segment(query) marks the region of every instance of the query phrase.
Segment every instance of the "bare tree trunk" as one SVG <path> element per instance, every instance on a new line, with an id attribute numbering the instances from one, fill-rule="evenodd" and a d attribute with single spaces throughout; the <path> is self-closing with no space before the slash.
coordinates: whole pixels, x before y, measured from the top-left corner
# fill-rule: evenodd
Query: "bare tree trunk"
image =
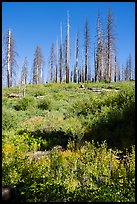
<path id="1" fill-rule="evenodd" d="M 62 60 L 62 23 L 60 23 L 60 84 L 62 81 L 62 63 L 63 65 Z"/>
<path id="2" fill-rule="evenodd" d="M 116 60 L 116 55 L 115 58 L 115 62 L 114 75 L 114 80 L 116 83 L 116 74 L 117 76 L 116 72 L 117 68 L 116 63 L 117 63 Z"/>
<path id="3" fill-rule="evenodd" d="M 21 84 L 26 84 L 27 82 L 28 66 L 28 64 L 27 57 L 25 57 L 24 63 L 22 67 L 21 76 Z"/>
<path id="4" fill-rule="evenodd" d="M 95 56 L 96 62 L 96 77 L 95 81 L 100 81 L 105 79 L 105 74 L 104 59 L 104 46 L 103 33 L 101 25 L 100 17 L 100 13 L 98 9 L 97 29 L 97 45 L 96 58 Z"/>
<path id="5" fill-rule="evenodd" d="M 122 81 L 124 81 L 124 67 L 122 63 Z"/>
<path id="6" fill-rule="evenodd" d="M 82 82 L 84 83 L 85 82 L 85 78 L 84 67 L 84 58 L 83 49 L 82 51 Z"/>
<path id="7" fill-rule="evenodd" d="M 95 76 L 95 83 L 97 80 L 97 66 L 96 59 L 96 55 L 95 46 L 94 49 L 94 64 Z"/>
<path id="8" fill-rule="evenodd" d="M 70 36 L 69 32 L 70 28 L 69 15 L 69 10 L 67 13 L 67 35 L 66 50 L 66 83 L 69 83 L 69 71 L 70 57 L 70 43 L 69 34 Z"/>
<path id="9" fill-rule="evenodd" d="M 90 80 L 90 76 L 89 63 L 89 30 L 88 21 L 86 18 L 85 31 L 85 81 Z"/>
<path id="10" fill-rule="evenodd" d="M 56 66 L 55 79 L 56 84 L 58 80 L 58 41 L 57 39 L 56 46 Z"/>
<path id="11" fill-rule="evenodd" d="M 14 80 L 15 82 L 17 78 L 16 73 L 16 71 L 18 70 L 14 69 L 18 67 L 17 64 L 15 57 L 17 54 L 17 52 L 15 50 L 15 41 L 14 41 L 12 33 L 10 29 L 5 33 L 5 35 L 3 37 L 3 44 L 2 48 L 5 50 L 2 50 L 2 54 L 3 58 L 2 63 L 2 68 L 4 72 L 3 75 L 4 73 L 3 78 L 3 80 L 6 79 L 7 87 L 9 87 L 13 86 Z"/>
<path id="12" fill-rule="evenodd" d="M 78 83 L 81 82 L 81 77 L 82 79 L 81 72 L 81 67 L 79 67 L 78 72 Z"/>
<path id="13" fill-rule="evenodd" d="M 132 58 L 130 53 L 129 56 L 129 80 L 132 80 L 133 79 L 132 74 Z"/>
<path id="14" fill-rule="evenodd" d="M 53 78 L 54 74 L 54 43 L 52 43 L 51 50 L 50 64 L 51 74 L 51 76 L 50 81 L 53 82 L 54 76 Z"/>
<path id="15" fill-rule="evenodd" d="M 33 84 L 41 84 L 42 82 L 42 75 L 43 73 L 42 68 L 43 62 L 43 58 L 42 54 L 41 49 L 38 45 L 36 48 L 36 50 L 34 55 L 33 70 Z"/>
<path id="16" fill-rule="evenodd" d="M 73 71 L 71 71 L 71 74 L 70 81 L 73 82 Z"/>
<path id="17" fill-rule="evenodd" d="M 77 84 L 78 80 L 78 53 L 79 49 L 78 51 L 79 42 L 79 38 L 78 40 L 79 36 L 79 33 L 77 33 L 77 36 L 75 44 L 75 61 L 74 74 L 74 82 L 76 82 Z"/>
<path id="18" fill-rule="evenodd" d="M 129 67 L 129 63 L 127 59 L 126 66 L 124 72 L 124 77 L 126 82 L 129 78 L 129 71 L 128 73 Z"/>
<path id="19" fill-rule="evenodd" d="M 11 67 L 11 32 L 9 29 L 8 34 L 8 54 L 7 59 L 8 57 L 7 62 L 8 62 L 7 67 L 7 86 L 10 87 L 12 86 L 12 82 Z"/>
<path id="20" fill-rule="evenodd" d="M 114 44 L 115 38 L 114 29 L 114 25 L 112 17 L 111 11 L 109 8 L 108 12 L 107 23 L 107 45 L 106 49 L 108 50 L 106 50 L 107 62 L 106 60 L 107 66 L 107 77 L 106 77 L 108 81 L 111 81 L 112 79 L 113 63 L 112 65 L 113 61 L 113 55 L 114 57 L 115 49 L 116 49 Z"/>
<path id="21" fill-rule="evenodd" d="M 36 66 L 36 74 L 37 72 L 36 79 L 36 84 L 40 83 L 38 81 L 38 63 Z"/>
<path id="22" fill-rule="evenodd" d="M 120 65 L 118 64 L 117 68 L 118 67 L 117 71 L 118 75 L 118 81 L 122 80 L 121 79 L 121 78 Z"/>
<path id="23" fill-rule="evenodd" d="M 42 82 L 43 76 L 42 63 L 40 66 L 40 84 L 42 84 L 43 80 Z"/>

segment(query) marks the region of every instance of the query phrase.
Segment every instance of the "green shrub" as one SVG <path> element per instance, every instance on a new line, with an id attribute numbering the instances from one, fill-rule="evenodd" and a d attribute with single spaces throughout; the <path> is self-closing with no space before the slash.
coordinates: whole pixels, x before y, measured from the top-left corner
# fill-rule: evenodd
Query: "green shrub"
<path id="1" fill-rule="evenodd" d="M 46 91 L 37 89 L 33 94 L 34 97 L 41 96 L 45 95 L 45 92 Z"/>
<path id="2" fill-rule="evenodd" d="M 105 83 L 101 82 L 99 83 L 84 83 L 85 89 L 80 89 L 80 84 L 51 83 L 44 85 L 27 85 L 26 90 L 26 99 L 5 98 L 3 101 L 2 122 L 3 133 L 2 138 L 2 185 L 12 185 L 19 188 L 18 193 L 17 201 L 22 202 L 58 202 L 86 202 L 135 202 L 135 147 L 130 148 L 130 153 L 126 152 L 128 159 L 127 163 L 121 160 L 117 160 L 115 156 L 119 153 L 117 146 L 129 148 L 130 143 L 133 139 L 135 134 L 135 103 L 134 82 Z M 39 159 L 30 161 L 25 155 L 39 150 L 43 151 L 48 150 L 48 154 Z M 94 93 L 87 87 L 102 87 L 106 88 L 110 86 L 114 89 L 120 89 L 116 92 L 112 91 L 108 92 L 104 91 L 100 93 Z M 30 96 L 44 95 L 45 99 L 35 99 Z M 110 136 L 113 141 L 113 150 L 109 148 Z M 7 92 L 13 92 L 15 89 L 4 89 L 4 97 Z M 17 112 L 13 108 L 17 106 L 17 110 L 26 110 Z M 57 145 L 63 148 L 55 147 Z M 102 143 L 105 139 L 107 141 Z"/>
<path id="3" fill-rule="evenodd" d="M 25 98 L 27 97 L 23 98 L 17 101 L 16 104 L 15 106 L 14 104 L 14 109 L 18 111 L 23 110 L 21 111 L 26 111 L 28 108 L 33 107 L 35 103 L 35 99 L 30 97 Z"/>
<path id="4" fill-rule="evenodd" d="M 52 106 L 51 100 L 46 98 L 44 99 L 40 99 L 38 102 L 38 108 L 44 110 L 51 110 Z"/>
<path id="5" fill-rule="evenodd" d="M 21 154 L 21 148 L 24 142 L 27 147 L 27 141 L 24 136 L 24 141 L 20 137 L 20 145 L 17 141 L 15 146 L 19 145 L 19 148 L 14 148 L 10 146 L 13 151 L 11 155 L 14 159 L 11 160 L 9 154 L 7 154 L 7 147 L 9 150 L 9 146 L 5 145 L 3 149 L 4 153 L 4 161 L 3 166 L 4 170 L 4 174 L 6 174 L 6 166 L 4 165 L 10 164 L 11 168 L 7 177 L 2 178 L 5 179 L 5 183 L 11 183 L 17 186 L 25 187 L 24 190 L 23 188 L 18 196 L 19 201 L 38 202 L 46 201 L 49 202 L 54 202 L 61 201 L 59 202 L 75 201 L 82 202 L 86 201 L 91 202 L 109 202 L 113 201 L 118 202 L 130 202 L 135 200 L 135 179 L 134 181 L 135 173 L 135 163 L 134 165 L 135 154 L 134 149 L 129 156 L 129 162 L 126 166 L 123 162 L 116 160 L 114 155 L 119 152 L 115 151 L 111 152 L 112 156 L 109 149 L 108 151 L 106 143 L 103 143 L 97 147 L 95 147 L 94 142 L 90 143 L 86 143 L 78 150 L 72 151 L 68 149 L 64 151 L 61 150 L 57 147 L 52 149 L 47 156 L 38 160 L 30 163 L 26 160 L 24 160 L 24 166 Z M 110 175 L 110 159 L 112 163 L 112 178 Z M 16 150 L 19 157 L 15 158 L 13 152 Z M 126 168 L 129 168 L 127 173 Z M 13 179 L 11 175 L 15 176 Z"/>
<path id="6" fill-rule="evenodd" d="M 16 128 L 19 121 L 19 119 L 15 111 L 13 110 L 9 110 L 5 108 L 3 108 L 2 111 L 2 130 L 9 130 L 13 128 L 14 129 Z"/>

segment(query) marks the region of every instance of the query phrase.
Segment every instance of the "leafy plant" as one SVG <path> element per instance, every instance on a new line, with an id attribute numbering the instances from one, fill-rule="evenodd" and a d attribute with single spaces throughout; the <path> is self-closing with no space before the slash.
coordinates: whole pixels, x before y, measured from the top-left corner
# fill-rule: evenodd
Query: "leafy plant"
<path id="1" fill-rule="evenodd" d="M 47 99 L 41 99 L 38 103 L 38 108 L 42 109 L 43 110 L 51 110 L 52 105 L 51 100 L 46 98 Z"/>
<path id="2" fill-rule="evenodd" d="M 17 202 L 76 202 L 135 202 L 135 148 L 134 144 L 135 128 L 135 98 L 134 81 L 129 82 L 105 83 L 104 82 L 96 83 L 84 83 L 85 89 L 81 89 L 79 84 L 69 83 L 71 84 L 61 83 L 50 83 L 43 85 L 26 85 L 26 97 L 21 99 L 11 99 L 6 97 L 6 93 L 18 92 L 18 87 L 4 88 L 3 91 L 2 126 L 2 185 L 12 185 L 16 188 L 17 196 Z M 100 93 L 93 93 L 88 87 L 106 88 L 111 87 L 111 91 L 104 90 Z M 31 159 L 38 150 L 44 152 L 43 156 Z M 120 154 L 126 155 L 127 161 L 116 158 Z M 43 99 L 34 97 L 44 95 Z"/>
<path id="3" fill-rule="evenodd" d="M 23 98 L 18 101 L 17 102 L 15 106 L 14 105 L 15 110 L 20 111 L 20 110 L 25 111 L 30 107 L 34 106 L 35 102 L 33 98 L 29 97 L 24 97 L 26 98 Z"/>

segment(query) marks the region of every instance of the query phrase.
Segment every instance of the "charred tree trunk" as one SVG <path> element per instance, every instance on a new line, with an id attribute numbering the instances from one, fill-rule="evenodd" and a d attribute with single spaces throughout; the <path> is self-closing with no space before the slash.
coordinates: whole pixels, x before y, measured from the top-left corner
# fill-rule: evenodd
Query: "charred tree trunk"
<path id="1" fill-rule="evenodd" d="M 116 74 L 117 67 L 116 62 L 117 64 L 116 57 L 115 55 L 115 62 L 114 75 L 114 80 L 116 83 L 116 78 L 117 72 Z"/>
<path id="2" fill-rule="evenodd" d="M 74 82 L 76 82 L 77 84 L 78 80 L 78 55 L 79 47 L 78 49 L 79 43 L 79 33 L 77 33 L 77 36 L 75 46 L 75 61 L 74 74 Z"/>
<path id="3" fill-rule="evenodd" d="M 69 83 L 69 72 L 70 66 L 69 68 L 70 64 L 70 36 L 69 38 L 70 32 L 70 27 L 69 16 L 69 12 L 68 10 L 67 17 L 67 32 L 66 47 L 66 83 Z"/>
<path id="4" fill-rule="evenodd" d="M 85 31 L 85 81 L 91 80 L 90 79 L 90 75 L 89 60 L 89 39 L 90 41 L 89 34 L 89 28 L 88 21 L 86 18 Z"/>
<path id="5" fill-rule="evenodd" d="M 60 84 L 62 81 L 62 68 L 63 64 L 62 59 L 62 23 L 60 23 Z"/>
<path id="6" fill-rule="evenodd" d="M 107 71 L 107 75 L 106 79 L 110 82 L 112 79 L 113 65 L 114 59 L 116 48 L 114 43 L 115 41 L 114 26 L 113 20 L 110 8 L 108 11 L 107 22 L 107 36 L 106 51 L 106 57 Z"/>
<path id="7" fill-rule="evenodd" d="M 57 84 L 58 80 L 58 41 L 57 39 L 56 48 L 56 66 L 55 77 L 55 81 Z"/>

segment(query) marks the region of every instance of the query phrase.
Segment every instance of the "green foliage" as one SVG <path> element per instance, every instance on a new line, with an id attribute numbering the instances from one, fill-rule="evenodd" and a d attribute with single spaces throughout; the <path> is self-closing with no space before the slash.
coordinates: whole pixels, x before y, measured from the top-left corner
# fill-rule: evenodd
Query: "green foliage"
<path id="1" fill-rule="evenodd" d="M 12 87 L 8 89 L 3 88 L 2 110 L 2 185 L 13 185 L 17 190 L 17 202 L 41 202 L 45 201 L 50 202 L 82 202 L 86 201 L 91 202 L 135 202 L 135 145 L 135 109 L 135 85 L 133 81 L 129 82 L 105 83 L 104 82 L 96 83 L 85 83 L 84 88 L 80 88 L 80 84 L 70 83 L 49 83 L 41 85 L 26 85 L 25 98 L 8 98 L 7 95 L 13 92 L 18 92 L 18 87 Z M 117 160 L 115 156 L 124 150 L 129 159 L 127 163 L 121 160 Z M 40 150 L 47 152 L 44 156 L 33 159 L 33 153 Z M 98 93 L 91 92 L 90 87 L 103 88 L 109 88 L 109 91 L 104 90 Z M 45 98 L 39 98 L 36 96 L 42 96 Z"/>
<path id="2" fill-rule="evenodd" d="M 95 147 L 94 142 L 90 143 L 85 143 L 81 148 L 74 151 L 67 149 L 64 151 L 58 147 L 54 147 L 49 153 L 43 157 L 38 159 L 37 162 L 29 160 L 23 156 L 28 150 L 37 148 L 31 147 L 28 142 L 28 136 L 24 135 L 13 141 L 10 145 L 5 142 L 3 145 L 3 184 L 12 184 L 18 188 L 24 186 L 26 187 L 21 189 L 18 196 L 18 200 L 28 202 L 40 202 L 44 201 L 53 202 L 75 201 L 108 202 L 113 201 L 126 202 L 135 201 L 135 193 L 134 188 L 135 182 L 134 178 L 135 174 L 135 164 L 134 158 L 135 156 L 134 147 L 129 156 L 129 161 L 127 165 L 115 159 L 115 155 L 117 152 L 108 150 L 105 142 Z M 112 178 L 110 171 L 110 160 L 112 163 Z M 7 170 L 8 170 L 8 177 L 4 176 Z M 21 142 L 25 142 L 25 146 L 22 146 Z M 126 170 L 128 167 L 128 173 Z M 34 140 L 32 140 L 33 144 Z"/>
<path id="3" fill-rule="evenodd" d="M 47 98 L 43 99 L 40 99 L 38 103 L 38 108 L 42 109 L 43 110 L 51 110 L 52 104 L 51 105 L 51 100 Z"/>
<path id="4" fill-rule="evenodd" d="M 35 104 L 35 102 L 33 98 L 29 97 L 24 97 L 26 98 L 23 98 L 17 101 L 16 105 L 14 106 L 15 110 L 20 111 L 20 110 L 24 111 L 28 109 L 30 107 L 34 106 Z"/>
<path id="5" fill-rule="evenodd" d="M 16 128 L 18 123 L 18 118 L 16 112 L 13 110 L 7 110 L 6 108 L 2 108 L 2 129 L 4 130 L 8 130 L 12 128 Z"/>

